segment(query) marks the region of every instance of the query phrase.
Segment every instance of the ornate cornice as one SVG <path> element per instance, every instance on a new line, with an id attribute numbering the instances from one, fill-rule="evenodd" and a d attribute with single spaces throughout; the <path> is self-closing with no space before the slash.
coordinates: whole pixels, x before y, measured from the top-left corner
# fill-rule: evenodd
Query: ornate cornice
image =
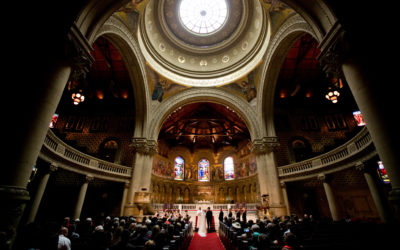
<path id="1" fill-rule="evenodd" d="M 157 153 L 158 151 L 158 145 L 157 141 L 153 140 L 149 140 L 145 138 L 139 138 L 136 137 L 132 138 L 132 142 L 130 146 L 134 149 L 133 150 L 142 154 L 153 155 Z"/>
<path id="2" fill-rule="evenodd" d="M 277 147 L 279 147 L 279 141 L 277 137 L 264 137 L 260 139 L 256 139 L 249 143 L 249 147 L 252 153 L 257 154 L 263 154 L 271 152 L 276 151 Z"/>

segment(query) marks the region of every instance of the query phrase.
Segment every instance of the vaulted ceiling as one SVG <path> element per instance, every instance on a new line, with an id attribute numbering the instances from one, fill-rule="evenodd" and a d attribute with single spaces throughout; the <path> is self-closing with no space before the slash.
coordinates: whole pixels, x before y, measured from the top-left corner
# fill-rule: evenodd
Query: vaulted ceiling
<path id="1" fill-rule="evenodd" d="M 229 145 L 236 146 L 241 141 L 250 139 L 249 131 L 241 118 L 230 108 L 219 104 L 202 102 L 186 105 L 177 109 L 166 119 L 159 135 L 159 139 L 163 139 L 171 146 L 183 145 L 191 148 L 196 147 L 208 147 L 212 146 L 216 148 L 225 145 Z"/>

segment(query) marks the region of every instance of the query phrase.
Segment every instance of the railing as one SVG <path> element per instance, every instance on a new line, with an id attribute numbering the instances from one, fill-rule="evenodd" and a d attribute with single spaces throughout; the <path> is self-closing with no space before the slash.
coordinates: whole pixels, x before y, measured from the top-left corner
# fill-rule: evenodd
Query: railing
<path id="1" fill-rule="evenodd" d="M 101 160 L 92 156 L 83 153 L 66 144 L 49 130 L 47 134 L 40 155 L 56 161 L 68 162 L 60 167 L 65 167 L 72 171 L 83 173 L 87 172 L 98 176 L 119 181 L 127 182 L 131 177 L 132 168 Z M 327 153 L 304 161 L 284 166 L 278 168 L 279 178 L 284 179 L 294 177 L 299 175 L 303 176 L 320 171 L 324 171 L 340 164 L 355 155 L 363 152 L 366 148 L 372 144 L 371 136 L 366 128 L 363 128 L 356 136 L 346 143 Z M 222 206 L 227 206 L 227 204 L 219 204 Z M 183 206 L 191 206 L 187 204 Z"/>
<path id="2" fill-rule="evenodd" d="M 318 170 L 326 169 L 335 165 L 339 165 L 339 163 L 347 160 L 351 157 L 357 154 L 362 152 L 365 148 L 372 144 L 371 136 L 366 128 L 363 128 L 356 136 L 346 143 L 329 152 L 319 156 L 303 161 L 291 164 L 284 166 L 278 168 L 279 176 L 281 178 L 286 178 L 300 174 L 305 175 Z"/>
<path id="3" fill-rule="evenodd" d="M 221 208 L 223 211 L 227 211 L 230 207 L 233 211 L 237 208 L 242 208 L 244 204 L 245 206 L 247 211 L 251 213 L 256 211 L 259 204 L 257 203 L 248 203 L 242 204 L 244 203 L 236 204 L 225 204 L 201 203 L 181 204 L 153 203 L 152 206 L 154 210 L 158 211 L 166 209 L 180 210 L 185 211 L 197 211 L 200 207 L 204 209 L 208 208 L 209 206 L 211 210 L 216 211 L 220 211 Z"/>
<path id="4" fill-rule="evenodd" d="M 83 153 L 66 144 L 60 139 L 50 130 L 48 130 L 41 152 L 41 156 L 44 156 L 49 159 L 54 159 L 59 161 L 59 165 L 70 170 L 80 172 L 85 172 L 101 177 L 103 176 L 109 179 L 112 178 L 115 180 L 125 182 L 130 179 L 131 175 L 131 168 L 102 160 L 92 156 Z M 62 160 L 58 159 L 62 156 Z"/>

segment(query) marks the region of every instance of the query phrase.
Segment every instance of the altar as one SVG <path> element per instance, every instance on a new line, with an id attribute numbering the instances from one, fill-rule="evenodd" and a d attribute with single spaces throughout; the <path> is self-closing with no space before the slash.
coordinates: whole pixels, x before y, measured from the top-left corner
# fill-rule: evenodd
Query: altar
<path id="1" fill-rule="evenodd" d="M 196 226 L 196 222 L 197 212 L 200 208 L 207 211 L 208 206 L 213 213 L 215 228 L 217 231 L 219 227 L 219 219 L 218 219 L 220 211 L 224 212 L 224 217 L 228 215 L 230 208 L 235 215 L 235 210 L 240 208 L 246 207 L 247 215 L 247 221 L 250 220 L 256 221 L 258 217 L 257 209 L 258 203 L 254 203 L 240 204 L 239 203 L 233 204 L 216 204 L 211 201 L 205 200 L 200 200 L 192 204 L 152 204 L 154 210 L 158 212 L 161 211 L 170 210 L 179 211 L 182 215 L 186 213 L 190 216 L 190 220 L 194 228 Z"/>

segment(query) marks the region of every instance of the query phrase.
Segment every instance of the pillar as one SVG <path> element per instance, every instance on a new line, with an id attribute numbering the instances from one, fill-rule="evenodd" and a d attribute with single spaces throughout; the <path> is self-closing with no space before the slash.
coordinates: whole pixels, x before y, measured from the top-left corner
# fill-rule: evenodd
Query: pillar
<path id="1" fill-rule="evenodd" d="M 277 137 L 265 137 L 263 138 L 254 140 L 251 145 L 251 150 L 256 156 L 258 175 L 260 186 L 260 193 L 264 203 L 266 203 L 265 205 L 269 207 L 269 211 L 272 216 L 280 217 L 286 215 L 286 209 L 283 198 L 281 190 L 277 168 L 277 165 L 274 152 L 279 145 Z"/>
<path id="2" fill-rule="evenodd" d="M 87 190 L 89 182 L 93 181 L 94 179 L 94 177 L 89 175 L 85 177 L 85 180 L 80 189 L 75 207 L 73 217 L 73 219 L 76 219 L 80 218 L 81 213 L 86 195 Z"/>
<path id="3" fill-rule="evenodd" d="M 319 176 L 318 174 L 318 180 L 322 181 L 328 203 L 328 204 L 332 218 L 333 221 L 339 221 L 339 214 L 338 214 L 336 202 L 335 197 L 330 184 L 329 182 L 329 178 L 324 174 L 320 174 Z"/>
<path id="4" fill-rule="evenodd" d="M 367 170 L 365 164 L 362 162 L 357 162 L 356 166 L 355 166 L 357 170 L 362 171 L 368 186 L 376 208 L 380 217 L 380 218 L 383 223 L 387 223 L 390 222 L 389 219 L 389 214 L 387 208 L 384 204 L 384 202 L 381 195 L 380 194 L 378 187 L 374 178 L 371 173 Z"/>
<path id="5" fill-rule="evenodd" d="M 286 215 L 289 215 L 289 217 L 291 213 L 290 212 L 289 200 L 288 199 L 286 183 L 283 181 L 280 182 L 280 183 L 282 191 L 283 197 L 285 203 L 286 209 Z"/>
<path id="6" fill-rule="evenodd" d="M 34 198 L 32 204 L 28 217 L 27 222 L 28 223 L 34 222 L 40 205 L 41 201 L 47 185 L 50 175 L 58 169 L 59 168 L 55 165 L 51 164 L 47 170 L 45 171 L 47 171 L 41 179 Z"/>
<path id="7" fill-rule="evenodd" d="M 125 205 L 127 201 L 128 194 L 130 185 L 128 184 L 130 183 L 124 183 L 124 188 L 122 198 L 121 204 L 120 215 L 121 217 L 125 215 L 124 213 Z"/>
<path id="8" fill-rule="evenodd" d="M 29 197 L 27 186 L 30 175 L 38 156 L 49 128 L 49 124 L 61 98 L 64 89 L 68 80 L 72 74 L 77 75 L 87 66 L 86 62 L 90 62 L 90 47 L 85 39 L 76 27 L 60 37 L 48 32 L 47 37 L 41 37 L 41 43 L 35 43 L 34 49 L 25 54 L 25 64 L 30 66 L 21 71 L 16 65 L 23 63 L 13 59 L 11 64 L 12 68 L 20 70 L 15 75 L 13 84 L 8 84 L 4 93 L 10 93 L 9 97 L 20 104 L 10 109 L 6 108 L 2 116 L 5 121 L 3 131 L 7 131 L 5 141 L 12 140 L 14 147 L 6 147 L 3 155 L 7 156 L 3 165 L 7 167 L 7 174 L 0 175 L 0 222 L 0 230 L 4 229 L 15 233 L 19 223 Z M 12 245 L 16 234 L 14 233 L 8 239 Z M 20 58 L 13 53 L 14 58 Z"/>
<path id="9" fill-rule="evenodd" d="M 389 198 L 396 210 L 396 217 L 400 220 L 400 169 L 398 165 L 400 158 L 398 142 L 400 138 L 397 125 L 393 119 L 393 108 L 398 106 L 396 102 L 398 98 L 397 86 L 393 82 L 395 69 L 389 69 L 392 64 L 388 58 L 381 58 L 386 53 L 382 53 L 377 48 L 378 44 L 373 43 L 371 47 L 366 46 L 365 40 L 357 41 L 352 37 L 347 36 L 340 25 L 335 25 L 320 44 L 321 51 L 319 59 L 325 70 L 328 74 L 339 76 L 345 79 L 362 114 L 366 122 L 368 130 L 379 156 L 383 163 L 391 181 L 392 189 L 389 194 Z"/>
<path id="10" fill-rule="evenodd" d="M 133 137 L 131 146 L 135 152 L 134 170 L 132 173 L 128 195 L 128 200 L 125 206 L 125 214 L 130 215 L 138 215 L 142 213 L 146 215 L 154 213 L 150 203 L 151 201 L 151 177 L 153 162 L 153 156 L 158 150 L 157 142 L 153 140 L 148 140 L 144 138 Z"/>

